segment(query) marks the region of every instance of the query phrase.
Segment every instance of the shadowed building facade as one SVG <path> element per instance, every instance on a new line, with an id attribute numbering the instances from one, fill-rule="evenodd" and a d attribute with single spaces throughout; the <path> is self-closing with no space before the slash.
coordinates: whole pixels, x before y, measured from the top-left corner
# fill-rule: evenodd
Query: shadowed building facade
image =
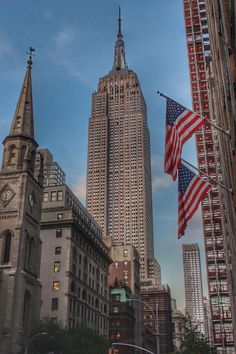
<path id="1" fill-rule="evenodd" d="M 103 229 L 104 236 L 111 237 L 113 243 L 133 244 L 140 254 L 141 278 L 146 280 L 150 275 L 150 268 L 152 277 L 158 278 L 154 271 L 158 267 L 153 267 L 154 252 L 153 237 L 152 193 L 151 184 L 150 143 L 146 106 L 137 75 L 126 66 L 125 49 L 121 27 L 121 19 L 119 16 L 119 24 L 114 56 L 114 63 L 111 71 L 99 80 L 98 89 L 92 96 L 92 115 L 89 121 L 88 156 L 87 185 L 87 207 Z"/>
<path id="2" fill-rule="evenodd" d="M 0 354 L 15 354 L 19 352 L 27 341 L 29 333 L 39 320 L 41 300 L 41 285 L 39 279 L 41 248 L 41 242 L 39 237 L 42 199 L 42 175 L 39 176 L 39 183 L 34 177 L 35 156 L 37 145 L 34 136 L 33 103 L 32 99 L 31 72 L 32 61 L 30 56 L 23 84 L 9 134 L 3 142 L 4 148 L 2 167 L 0 174 L 0 296 Z"/>
<path id="3" fill-rule="evenodd" d="M 231 262 L 229 248 L 229 240 L 231 239 L 229 225 L 226 221 L 227 213 L 227 205 L 224 200 L 221 189 L 218 185 L 214 184 L 211 190 L 202 202 L 203 229 L 204 235 L 207 271 L 208 284 L 212 326 L 213 345 L 219 353 L 235 353 L 233 334 L 233 330 L 234 306 L 235 301 L 232 295 Z M 212 92 L 209 91 L 209 81 L 207 68 L 211 62 L 212 54 L 212 40 L 210 43 L 206 4 L 210 1 L 202 0 L 183 0 L 188 55 L 191 87 L 193 110 L 214 122 L 219 119 L 219 115 L 212 114 Z M 228 153 L 226 159 L 222 152 L 222 148 L 221 141 L 227 139 L 222 133 L 212 127 L 210 124 L 206 123 L 196 134 L 196 145 L 197 149 L 198 165 L 201 170 L 212 178 L 222 182 L 230 186 L 228 178 L 222 178 L 231 163 L 226 167 L 226 162 L 233 152 Z M 216 16 L 211 8 L 208 12 L 209 18 L 214 21 L 217 17 L 217 23 L 226 23 L 219 16 L 219 11 Z M 215 7 L 220 3 L 224 7 L 230 3 L 233 5 L 234 1 L 213 1 Z M 227 131 L 227 118 L 224 123 L 218 121 L 219 126 Z M 222 102 L 222 106 L 228 106 L 228 103 L 222 101 L 218 95 L 217 102 Z M 235 128 L 231 128 L 230 133 L 234 136 Z M 220 119 L 227 117 L 227 113 L 223 113 Z M 222 77 L 216 81 L 219 83 L 223 82 Z M 219 63 L 217 63 L 218 72 L 221 71 Z M 222 35 L 217 29 L 217 37 Z M 224 77 L 225 82 L 229 79 Z"/>

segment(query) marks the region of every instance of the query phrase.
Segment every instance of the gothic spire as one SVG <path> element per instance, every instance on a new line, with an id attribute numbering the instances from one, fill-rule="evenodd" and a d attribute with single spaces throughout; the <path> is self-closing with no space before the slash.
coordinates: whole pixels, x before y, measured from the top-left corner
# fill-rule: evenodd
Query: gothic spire
<path id="1" fill-rule="evenodd" d="M 115 46 L 114 59 L 114 61 L 112 70 L 114 71 L 123 69 L 127 68 L 125 57 L 125 47 L 123 39 L 122 31 L 121 26 L 121 11 L 119 6 L 118 28 L 117 37 L 117 38 Z"/>
<path id="2" fill-rule="evenodd" d="M 30 47 L 29 58 L 27 62 L 27 68 L 24 80 L 16 108 L 12 123 L 8 137 L 12 137 L 21 136 L 33 139 L 34 141 L 34 131 L 33 108 L 32 90 L 31 75 L 31 70 L 33 62 L 32 61 L 32 52 L 35 51 L 32 47 Z"/>

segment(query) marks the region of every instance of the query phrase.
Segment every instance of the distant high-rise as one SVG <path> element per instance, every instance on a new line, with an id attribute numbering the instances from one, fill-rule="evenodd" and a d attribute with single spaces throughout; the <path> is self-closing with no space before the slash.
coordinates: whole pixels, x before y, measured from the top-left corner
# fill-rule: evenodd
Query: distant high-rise
<path id="1" fill-rule="evenodd" d="M 65 182 L 66 177 L 65 173 L 62 169 L 58 164 L 57 162 L 53 161 L 53 156 L 51 152 L 47 149 L 37 149 L 35 164 L 35 177 L 37 180 L 41 166 L 41 158 L 43 163 L 42 165 L 43 171 L 42 170 L 43 176 L 43 187 L 50 186 L 62 185 L 66 183 Z"/>
<path id="2" fill-rule="evenodd" d="M 205 335 L 204 315 L 203 294 L 201 271 L 199 244 L 183 244 L 183 258 L 184 272 L 185 290 L 186 312 L 190 317 L 193 323 L 194 323 L 198 326 L 198 330 Z"/>
<path id="3" fill-rule="evenodd" d="M 150 143 L 145 100 L 136 74 L 126 66 L 125 49 L 121 27 L 121 19 L 119 15 L 117 40 L 115 46 L 114 63 L 111 71 L 99 81 L 98 89 L 92 96 L 92 115 L 89 122 L 88 160 L 87 183 L 87 208 L 102 227 L 104 236 L 111 236 L 113 243 L 133 244 L 139 250 L 141 267 L 141 278 L 146 280 L 158 268 L 151 265 L 151 274 L 149 270 L 149 263 L 153 262 L 154 255 L 153 238 L 153 223 L 151 177 L 150 150 Z"/>

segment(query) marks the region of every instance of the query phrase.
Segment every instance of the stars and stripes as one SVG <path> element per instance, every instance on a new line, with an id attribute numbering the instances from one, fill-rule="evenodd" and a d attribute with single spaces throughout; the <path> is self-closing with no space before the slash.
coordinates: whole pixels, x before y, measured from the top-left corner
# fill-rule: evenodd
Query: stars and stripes
<path id="1" fill-rule="evenodd" d="M 165 150 L 165 155 L 164 168 L 165 172 L 171 175 L 174 181 L 176 180 L 177 176 L 178 167 L 180 166 L 181 158 L 182 147 L 185 142 L 206 122 L 206 119 L 198 114 L 193 112 L 182 106 L 173 100 L 167 97 L 166 120 L 166 127 Z"/>
<path id="2" fill-rule="evenodd" d="M 185 166 L 186 165 L 181 164 L 178 171 L 178 236 L 179 238 L 184 235 L 184 232 L 188 222 L 196 211 L 200 203 L 212 186 L 210 183 L 194 173 Z"/>

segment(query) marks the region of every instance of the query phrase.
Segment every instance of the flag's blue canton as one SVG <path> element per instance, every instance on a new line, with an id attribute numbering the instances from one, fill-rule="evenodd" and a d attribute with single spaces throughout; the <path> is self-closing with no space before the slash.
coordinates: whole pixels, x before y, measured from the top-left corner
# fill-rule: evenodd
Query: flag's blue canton
<path id="1" fill-rule="evenodd" d="M 174 101 L 168 98 L 167 101 L 167 106 L 166 119 L 166 123 L 170 125 L 174 125 L 176 120 L 181 113 L 183 113 L 186 109 Z"/>
<path id="2" fill-rule="evenodd" d="M 178 189 L 181 194 L 184 195 L 191 181 L 195 176 L 195 174 L 184 166 L 182 163 L 178 171 L 178 177 L 179 175 L 178 182 Z"/>

